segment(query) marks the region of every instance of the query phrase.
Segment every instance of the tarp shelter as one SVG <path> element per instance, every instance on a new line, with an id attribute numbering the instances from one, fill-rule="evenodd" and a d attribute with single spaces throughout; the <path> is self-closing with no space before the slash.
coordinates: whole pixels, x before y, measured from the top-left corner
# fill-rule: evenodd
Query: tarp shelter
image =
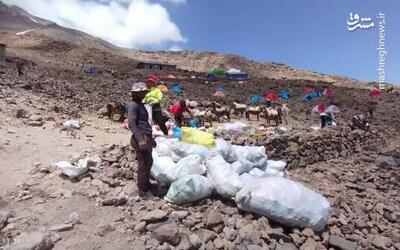
<path id="1" fill-rule="evenodd" d="M 225 93 L 220 91 L 216 91 L 213 95 L 215 97 L 225 97 L 226 94 Z"/>
<path id="2" fill-rule="evenodd" d="M 206 76 L 206 80 L 210 81 L 211 80 L 217 80 L 217 77 L 211 73 L 208 73 Z"/>
<path id="3" fill-rule="evenodd" d="M 171 74 L 168 74 L 166 78 L 170 80 L 175 80 L 176 78 L 177 77 Z"/>
<path id="4" fill-rule="evenodd" d="M 92 66 L 91 66 L 87 68 L 87 73 L 91 74 L 95 74 L 96 72 L 96 68 Z"/>
<path id="5" fill-rule="evenodd" d="M 314 88 L 312 87 L 306 87 L 304 90 L 305 93 L 308 94 L 314 91 Z"/>
<path id="6" fill-rule="evenodd" d="M 250 96 L 250 102 L 253 104 L 257 104 L 262 102 L 264 98 L 262 96 L 256 95 L 252 95 L 254 96 Z"/>
<path id="7" fill-rule="evenodd" d="M 282 90 L 284 91 L 280 91 L 279 94 L 278 94 L 281 99 L 288 100 L 292 97 L 292 94 L 287 90 Z"/>
<path id="8" fill-rule="evenodd" d="M 177 94 L 179 94 L 183 93 L 183 89 L 179 86 L 175 84 L 171 86 L 171 91 Z"/>
<path id="9" fill-rule="evenodd" d="M 328 97 L 332 97 L 334 94 L 333 90 L 330 88 L 328 88 L 323 91 L 323 95 Z"/>
<path id="10" fill-rule="evenodd" d="M 267 94 L 266 92 L 265 98 L 270 100 L 272 101 L 276 101 L 279 97 L 277 93 L 275 92 L 268 92 Z"/>
<path id="11" fill-rule="evenodd" d="M 380 96 L 381 92 L 379 89 L 372 89 L 369 91 L 369 95 L 375 97 L 376 97 Z"/>
<path id="12" fill-rule="evenodd" d="M 236 72 L 234 73 L 226 73 L 225 76 L 227 79 L 232 80 L 244 80 L 248 78 L 249 78 L 249 77 L 248 73 L 244 72 Z"/>
<path id="13" fill-rule="evenodd" d="M 218 90 L 216 91 L 221 92 L 226 94 L 226 92 L 224 88 L 222 87 L 220 87 L 216 89 Z"/>
<path id="14" fill-rule="evenodd" d="M 324 104 L 319 104 L 313 108 L 312 111 L 317 113 L 321 113 L 326 111 L 326 108 Z"/>
<path id="15" fill-rule="evenodd" d="M 340 109 L 335 105 L 331 105 L 327 107 L 325 111 L 325 112 L 330 113 L 336 113 L 334 114 L 340 113 Z"/>
<path id="16" fill-rule="evenodd" d="M 169 90 L 165 85 L 161 84 L 160 86 L 159 84 L 157 88 L 161 90 L 163 93 L 167 93 Z"/>
<path id="17" fill-rule="evenodd" d="M 225 70 L 221 68 L 214 68 L 211 73 L 212 74 L 217 77 L 221 77 L 225 75 Z"/>

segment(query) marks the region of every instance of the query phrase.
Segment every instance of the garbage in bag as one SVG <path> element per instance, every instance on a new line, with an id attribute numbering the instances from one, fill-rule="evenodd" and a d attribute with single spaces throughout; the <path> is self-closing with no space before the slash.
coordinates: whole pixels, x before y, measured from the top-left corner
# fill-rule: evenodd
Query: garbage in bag
<path id="1" fill-rule="evenodd" d="M 255 163 L 256 166 L 263 166 L 265 163 L 266 158 L 267 160 L 266 150 L 264 146 L 241 146 L 233 145 L 232 148 L 232 152 L 230 156 L 226 159 L 230 162 L 234 162 L 240 159 L 245 159 L 251 162 Z"/>
<path id="2" fill-rule="evenodd" d="M 62 125 L 64 129 L 80 129 L 81 127 L 80 121 L 78 120 L 69 120 L 65 121 Z"/>
<path id="3" fill-rule="evenodd" d="M 267 168 L 264 172 L 264 176 L 267 177 L 281 177 L 286 178 L 287 176 L 287 172 L 283 170 L 282 171 L 275 169 L 271 168 Z"/>
<path id="4" fill-rule="evenodd" d="M 87 157 L 79 160 L 77 164 L 75 165 L 74 165 L 69 162 L 65 161 L 61 161 L 54 163 L 54 166 L 61 170 L 63 174 L 67 176 L 72 178 L 77 177 L 86 173 L 89 171 L 90 167 L 94 167 L 98 168 L 101 164 L 101 158 L 97 156 L 93 157 Z"/>
<path id="5" fill-rule="evenodd" d="M 245 132 L 249 127 L 248 125 L 242 122 L 236 122 L 232 123 L 226 123 L 218 127 L 217 131 L 223 131 L 238 134 Z"/>
<path id="6" fill-rule="evenodd" d="M 200 156 L 198 155 L 190 155 L 180 160 L 179 161 L 174 168 L 170 170 L 168 176 L 171 181 L 174 181 L 179 178 L 186 175 L 193 175 L 195 174 L 200 175 L 204 175 L 206 172 L 206 167 L 202 164 L 202 160 Z"/>
<path id="7" fill-rule="evenodd" d="M 274 169 L 279 171 L 283 171 L 284 170 L 286 166 L 286 162 L 285 162 L 281 160 L 276 161 L 274 160 L 267 160 L 267 169 Z"/>
<path id="8" fill-rule="evenodd" d="M 267 176 L 266 175 L 266 173 L 262 170 L 258 168 L 254 168 L 248 172 L 251 175 L 259 178 Z"/>
<path id="9" fill-rule="evenodd" d="M 181 158 L 173 152 L 173 149 L 176 144 L 180 143 L 178 139 L 174 138 L 157 137 L 155 140 L 157 144 L 155 150 L 158 154 L 158 156 L 166 156 L 171 157 L 174 162 L 178 162 Z"/>
<path id="10" fill-rule="evenodd" d="M 182 140 L 182 129 L 179 127 L 174 127 L 173 129 L 172 127 L 173 137 L 176 138 L 178 138 L 176 139 Z"/>
<path id="11" fill-rule="evenodd" d="M 187 144 L 180 142 L 180 143 L 173 146 L 173 150 L 175 154 L 181 157 L 184 157 L 194 154 L 200 155 L 204 160 L 207 157 L 210 152 L 211 151 L 207 148 L 201 145 L 191 144 Z"/>
<path id="12" fill-rule="evenodd" d="M 209 155 L 206 161 L 207 173 L 207 177 L 209 177 L 213 184 L 218 194 L 226 198 L 230 198 L 234 197 L 237 192 L 243 187 L 243 183 L 238 174 L 231 168 L 230 164 L 225 161 L 222 156 L 215 153 Z"/>
<path id="13" fill-rule="evenodd" d="M 250 212 L 253 212 L 267 217 L 289 227 L 310 228 L 316 231 L 322 231 L 324 228 L 330 216 L 330 204 L 322 195 L 318 194 L 299 183 L 280 177 L 266 177 L 261 179 L 256 185 L 246 186 L 236 194 L 235 201 L 239 209 Z"/>
<path id="14" fill-rule="evenodd" d="M 201 131 L 195 128 L 183 127 L 182 128 L 182 142 L 191 144 L 195 144 L 204 146 L 208 148 L 212 148 L 215 147 L 215 139 L 213 134 Z"/>
<path id="15" fill-rule="evenodd" d="M 170 176 L 168 175 L 170 174 L 172 170 L 176 165 L 170 157 L 164 156 L 158 156 L 157 158 L 156 154 L 153 154 L 153 164 L 150 171 L 152 175 L 160 184 L 164 186 L 169 185 L 172 181 Z"/>
<path id="16" fill-rule="evenodd" d="M 241 174 L 245 172 L 249 172 L 251 170 L 255 167 L 255 164 L 251 162 L 246 159 L 242 158 L 243 159 L 240 159 L 231 164 L 232 169 L 236 172 L 236 173 Z"/>
<path id="17" fill-rule="evenodd" d="M 222 155 L 222 156 L 225 160 L 230 155 L 232 151 L 232 147 L 231 143 L 226 141 L 227 140 L 220 139 L 216 139 L 215 142 L 216 146 L 215 147 L 212 151 L 212 152 L 216 152 L 218 154 Z"/>
<path id="18" fill-rule="evenodd" d="M 255 185 L 257 183 L 261 180 L 263 179 L 259 177 L 257 177 L 248 173 L 244 173 L 240 175 L 240 179 L 243 181 L 244 185 L 244 187 L 251 185 Z"/>
<path id="19" fill-rule="evenodd" d="M 201 175 L 187 175 L 177 179 L 177 180 L 172 183 L 169 189 L 167 195 L 163 198 L 167 201 L 176 204 L 183 204 L 196 201 L 211 195 L 213 188 L 212 182 L 206 177 Z"/>

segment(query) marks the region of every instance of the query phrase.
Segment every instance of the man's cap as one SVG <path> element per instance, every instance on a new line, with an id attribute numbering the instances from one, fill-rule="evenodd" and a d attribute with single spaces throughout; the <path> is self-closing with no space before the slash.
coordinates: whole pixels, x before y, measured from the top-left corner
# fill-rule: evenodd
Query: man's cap
<path id="1" fill-rule="evenodd" d="M 138 83 L 134 83 L 132 87 L 131 92 L 137 92 L 148 91 L 148 88 L 146 84 L 142 82 L 136 82 Z"/>

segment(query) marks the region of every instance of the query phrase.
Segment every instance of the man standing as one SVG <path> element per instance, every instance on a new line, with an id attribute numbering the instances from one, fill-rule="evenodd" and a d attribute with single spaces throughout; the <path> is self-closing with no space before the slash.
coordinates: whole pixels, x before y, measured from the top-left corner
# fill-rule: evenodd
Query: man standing
<path id="1" fill-rule="evenodd" d="M 152 188 L 151 184 L 149 180 L 150 176 L 150 170 L 153 163 L 152 152 L 153 147 L 156 145 L 152 137 L 152 129 L 148 121 L 148 113 L 142 101 L 145 96 L 148 92 L 148 89 L 145 83 L 140 82 L 132 85 L 131 93 L 132 101 L 128 105 L 128 125 L 132 133 L 131 142 L 132 147 L 135 149 L 138 162 L 137 181 L 139 196 L 144 197 L 148 195 Z"/>
<path id="2" fill-rule="evenodd" d="M 16 59 L 15 64 L 16 62 L 16 67 L 18 72 L 18 76 L 21 77 L 23 74 L 23 61 L 19 59 Z"/>

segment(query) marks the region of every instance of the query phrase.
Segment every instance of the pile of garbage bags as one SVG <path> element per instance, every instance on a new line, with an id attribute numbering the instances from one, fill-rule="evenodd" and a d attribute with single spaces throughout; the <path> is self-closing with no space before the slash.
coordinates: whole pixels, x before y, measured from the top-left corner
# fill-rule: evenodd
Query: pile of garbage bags
<path id="1" fill-rule="evenodd" d="M 287 179 L 286 165 L 285 161 L 268 159 L 265 147 L 251 146 L 238 146 L 221 139 L 215 139 L 215 147 L 210 148 L 200 145 L 184 143 L 175 138 L 156 137 L 157 146 L 153 152 L 154 163 L 150 172 L 160 184 L 170 188 L 164 200 L 176 204 L 184 204 L 205 198 L 215 192 L 222 197 L 228 199 L 233 199 L 241 210 L 252 212 L 265 216 L 287 226 L 303 228 L 309 227 L 316 231 L 322 231 L 330 217 L 330 204 L 325 198 L 299 183 Z"/>

